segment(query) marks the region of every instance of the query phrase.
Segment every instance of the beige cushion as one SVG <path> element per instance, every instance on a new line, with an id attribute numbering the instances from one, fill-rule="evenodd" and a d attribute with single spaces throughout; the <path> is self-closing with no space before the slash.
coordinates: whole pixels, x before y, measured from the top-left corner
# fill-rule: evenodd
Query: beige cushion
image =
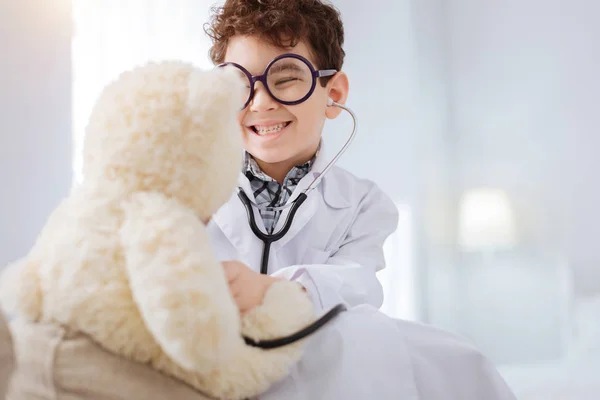
<path id="1" fill-rule="evenodd" d="M 4 315 L 0 310 L 0 399 L 4 399 L 9 379 L 12 373 L 13 367 L 14 366 L 13 353 L 11 334 Z"/>
<path id="2" fill-rule="evenodd" d="M 182 400 L 205 400 L 210 399 L 185 384 L 160 373 L 145 365 L 132 362 L 107 352 L 82 334 L 70 332 L 55 325 L 14 322 L 12 326 L 17 363 L 17 367 L 6 400 L 117 400 L 177 399 Z"/>

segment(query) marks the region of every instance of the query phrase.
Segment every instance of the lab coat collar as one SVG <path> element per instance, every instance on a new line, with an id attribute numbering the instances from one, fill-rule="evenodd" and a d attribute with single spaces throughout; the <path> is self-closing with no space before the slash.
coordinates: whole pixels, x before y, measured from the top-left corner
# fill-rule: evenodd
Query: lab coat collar
<path id="1" fill-rule="evenodd" d="M 342 187 L 342 183 L 336 180 L 331 178 L 330 174 L 334 173 L 332 168 L 321 181 L 315 190 L 321 191 L 325 202 L 331 207 L 335 209 L 341 209 L 349 207 L 351 205 L 344 194 L 347 190 Z M 312 167 L 309 173 L 301 179 L 288 201 L 292 201 L 309 186 L 312 181 L 323 172 L 326 167 L 335 155 L 329 156 L 328 152 L 328 148 L 322 139 L 319 151 L 315 159 Z M 246 193 L 248 197 L 254 201 L 254 196 L 247 177 L 241 172 L 238 179 L 238 186 Z M 302 208 L 306 207 L 303 204 Z"/>
<path id="2" fill-rule="evenodd" d="M 262 243 L 253 233 L 249 224 L 246 210 L 242 202 L 238 196 L 238 190 L 236 189 L 230 198 L 213 216 L 211 222 L 220 229 L 237 251 L 240 259 L 251 260 L 257 259 L 254 255 L 255 249 L 262 248 Z M 254 201 L 254 197 L 248 180 L 241 172 L 238 178 L 238 187 L 245 192 L 250 199 Z M 262 219 L 253 206 L 253 211 L 255 215 L 255 220 L 259 228 L 264 231 L 265 228 Z"/>
<path id="3" fill-rule="evenodd" d="M 344 189 L 339 181 L 331 178 L 334 167 L 327 172 L 327 173 L 319 184 L 316 190 L 320 190 L 327 205 L 335 209 L 341 209 L 350 207 L 350 203 L 344 195 Z M 321 145 L 321 149 L 309 174 L 311 178 L 307 185 L 322 172 L 330 162 L 336 154 L 329 156 L 327 148 L 322 140 Z"/>
<path id="4" fill-rule="evenodd" d="M 272 245 L 275 250 L 279 249 L 285 245 L 296 236 L 314 215 L 319 207 L 320 201 L 320 197 L 316 192 L 321 192 L 326 203 L 331 207 L 339 209 L 349 207 L 351 203 L 344 197 L 340 188 L 335 179 L 331 179 L 331 170 L 323 178 L 317 187 L 310 193 L 305 201 L 300 207 L 289 230 L 285 236 Z M 309 173 L 301 179 L 291 196 L 288 202 L 294 201 L 313 181 L 325 168 L 332 158 L 328 157 L 323 143 L 321 143 L 320 150 Z M 283 228 L 289 209 L 280 216 L 275 228 L 276 232 Z"/>

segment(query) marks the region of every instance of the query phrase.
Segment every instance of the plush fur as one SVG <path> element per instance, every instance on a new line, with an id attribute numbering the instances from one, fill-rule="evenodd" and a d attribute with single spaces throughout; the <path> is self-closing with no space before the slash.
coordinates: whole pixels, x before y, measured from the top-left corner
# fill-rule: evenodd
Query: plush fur
<path id="1" fill-rule="evenodd" d="M 234 72 L 227 70 L 202 71 L 180 61 L 149 64 L 124 73 L 103 91 L 91 116 L 86 133 L 84 156 L 84 181 L 71 192 L 50 217 L 29 254 L 9 267 L 2 280 L 2 301 L 6 311 L 31 321 L 53 322 L 83 332 L 103 347 L 122 356 L 153 367 L 188 383 L 204 393 L 223 399 L 241 399 L 259 394 L 288 373 L 289 368 L 301 355 L 302 342 L 269 351 L 246 346 L 241 334 L 264 339 L 290 334 L 314 320 L 313 310 L 309 299 L 296 283 L 284 281 L 272 285 L 261 306 L 241 317 L 229 292 L 224 273 L 209 244 L 205 222 L 234 193 L 243 155 L 236 113 L 243 102 L 243 84 Z"/>

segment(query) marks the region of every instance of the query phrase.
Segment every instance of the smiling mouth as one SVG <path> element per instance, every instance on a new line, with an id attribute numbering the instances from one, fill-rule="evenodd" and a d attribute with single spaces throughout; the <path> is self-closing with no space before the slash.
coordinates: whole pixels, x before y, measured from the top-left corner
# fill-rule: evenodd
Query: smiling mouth
<path id="1" fill-rule="evenodd" d="M 264 136 L 271 135 L 275 134 L 281 131 L 291 124 L 291 120 L 287 122 L 285 122 L 272 125 L 253 125 L 249 127 L 252 131 L 260 136 Z"/>

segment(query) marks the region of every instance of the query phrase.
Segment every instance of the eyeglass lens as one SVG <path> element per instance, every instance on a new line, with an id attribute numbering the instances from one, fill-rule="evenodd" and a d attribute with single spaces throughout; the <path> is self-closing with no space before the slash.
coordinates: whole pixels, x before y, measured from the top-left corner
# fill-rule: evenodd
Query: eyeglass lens
<path id="1" fill-rule="evenodd" d="M 301 60 L 291 57 L 284 57 L 271 64 L 266 73 L 266 79 L 262 82 L 266 82 L 266 88 L 271 95 L 279 102 L 298 102 L 308 95 L 314 85 L 312 72 L 309 66 Z M 246 99 L 250 100 L 251 91 L 250 82 L 248 82 L 246 95 Z M 239 70 L 240 74 L 244 79 L 248 80 L 249 78 L 243 71 Z"/>

